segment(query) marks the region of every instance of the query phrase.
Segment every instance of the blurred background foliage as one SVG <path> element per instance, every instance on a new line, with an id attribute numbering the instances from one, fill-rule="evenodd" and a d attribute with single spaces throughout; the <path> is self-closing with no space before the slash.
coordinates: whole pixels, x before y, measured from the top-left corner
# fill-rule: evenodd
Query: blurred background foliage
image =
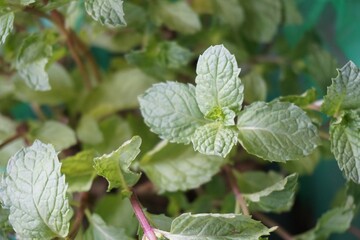
<path id="1" fill-rule="evenodd" d="M 49 1 L 65 16 L 66 27 L 74 30 L 84 44 L 81 57 L 90 81 L 89 88 L 84 88 L 83 75 L 73 60 L 65 43 L 65 38 L 49 20 L 38 16 L 30 11 L 17 12 L 14 30 L 1 49 L 0 66 L 0 144 L 10 137 L 20 132 L 28 142 L 36 138 L 53 143 L 63 159 L 81 150 L 94 149 L 100 154 L 111 152 L 134 134 L 143 137 L 142 153 L 149 151 L 159 142 L 158 137 L 150 133 L 139 112 L 137 97 L 155 82 L 170 80 L 193 83 L 195 78 L 195 67 L 198 56 L 210 45 L 223 44 L 235 55 L 241 70 L 240 76 L 245 86 L 245 105 L 260 100 L 271 100 L 280 96 L 299 95 L 311 88 L 306 94 L 302 104 L 306 105 L 322 97 L 331 83 L 331 78 L 336 76 L 336 70 L 350 60 L 360 65 L 360 29 L 359 0 L 149 0 L 124 0 L 124 9 L 127 26 L 119 28 L 107 28 L 92 20 L 85 12 L 83 1 Z M 289 173 L 300 172 L 298 192 L 293 209 L 288 213 L 280 215 L 270 214 L 290 232 L 296 234 L 306 231 L 315 225 L 317 219 L 336 202 L 336 196 L 340 195 L 345 182 L 328 147 L 329 143 L 324 141 L 323 146 L 305 160 L 286 164 L 270 164 L 248 155 L 240 149 L 233 153 L 232 159 L 237 162 L 237 168 L 243 171 L 254 170 L 272 170 Z M 225 184 L 220 176 L 216 176 L 201 188 L 187 192 L 165 192 L 158 196 L 151 191 L 147 194 L 140 195 L 141 202 L 153 213 L 165 213 L 169 216 L 176 216 L 184 210 L 193 212 L 232 211 L 233 200 L 224 188 Z M 53 53 L 47 66 L 47 70 L 52 88 L 49 92 L 37 92 L 29 89 L 14 71 L 14 63 L 19 46 L 28 33 L 39 33 L 52 48 Z M 100 199 L 94 210 L 109 224 L 125 228 L 132 234 L 137 230 L 133 222 L 118 219 L 130 219 L 132 212 L 128 202 L 120 200 L 120 196 L 113 194 L 100 198 L 104 193 L 104 182 L 97 178 L 92 187 L 94 201 Z M 27 142 L 20 138 L 0 148 L 0 167 L 4 170 L 8 158 Z M 326 130 L 328 119 L 312 111 L 308 111 L 314 122 Z M 330 239 L 355 239 L 352 234 L 333 235 Z M 154 171 L 145 167 L 141 167 L 150 178 Z M 186 155 L 186 149 L 178 149 L 180 157 Z M 355 219 L 352 225 L 360 227 L 360 219 Z M 90 185 L 94 177 L 89 173 Z M 160 156 L 162 162 L 169 156 Z M 142 181 L 147 182 L 144 175 Z M 275 235 L 270 239 L 277 239 Z"/>

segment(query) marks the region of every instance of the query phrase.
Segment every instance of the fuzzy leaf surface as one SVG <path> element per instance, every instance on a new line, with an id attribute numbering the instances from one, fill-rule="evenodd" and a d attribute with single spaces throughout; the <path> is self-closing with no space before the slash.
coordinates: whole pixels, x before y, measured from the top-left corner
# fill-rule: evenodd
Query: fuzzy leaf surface
<path id="1" fill-rule="evenodd" d="M 44 144 L 37 140 L 30 147 L 24 148 L 15 154 L 10 160 L 7 167 L 6 176 L 4 181 L 6 196 L 0 195 L 2 202 L 5 207 L 10 209 L 9 220 L 19 238 L 51 239 L 55 237 L 66 237 L 69 229 L 69 223 L 72 213 L 66 195 L 67 185 L 65 182 L 65 178 L 60 171 L 61 166 L 54 148 L 49 144 Z"/>
<path id="2" fill-rule="evenodd" d="M 126 26 L 126 22 L 124 18 L 123 4 L 123 0 L 85 0 L 85 8 L 88 14 L 95 20 L 106 26 L 111 27 Z"/>
<path id="3" fill-rule="evenodd" d="M 134 185 L 140 178 L 140 174 L 134 172 L 130 170 L 130 166 L 132 162 L 140 152 L 141 138 L 135 135 L 133 138 L 127 141 L 116 150 L 109 154 L 105 154 L 102 156 L 94 159 L 94 167 L 98 175 L 105 177 L 109 183 L 108 191 L 116 187 L 120 187 L 123 192 L 127 194 L 126 190 L 130 187 Z"/>
<path id="4" fill-rule="evenodd" d="M 195 97 L 195 90 L 194 86 L 175 82 L 163 83 L 155 84 L 145 92 L 145 94 L 139 97 L 140 109 L 146 123 L 154 133 L 158 134 L 161 138 L 169 140 L 171 142 L 182 143 L 186 144 L 190 142 L 192 136 L 195 132 L 197 128 L 206 123 L 202 114 L 197 105 Z"/>
<path id="5" fill-rule="evenodd" d="M 232 214 L 195 214 L 185 213 L 174 219 L 172 223 L 170 233 L 163 233 L 168 239 L 173 240 L 230 240 L 236 239 L 245 240 L 258 240 L 260 237 L 269 235 L 272 230 L 267 228 L 260 222 L 254 220 L 247 216 Z"/>
<path id="6" fill-rule="evenodd" d="M 5 14 L 1 16 L 0 17 L 0 44 L 4 44 L 8 35 L 10 34 L 13 28 L 14 17 L 14 13 L 12 12 L 10 12 Z"/>
<path id="7" fill-rule="evenodd" d="M 346 110 L 355 109 L 359 108 L 360 102 L 360 95 L 358 94 L 360 91 L 360 71 L 358 67 L 354 63 L 350 61 L 344 66 L 340 69 L 338 69 L 338 76 L 332 80 L 331 86 L 327 90 L 327 94 L 324 98 L 324 102 L 322 106 L 322 111 L 331 116 L 335 114 L 339 113 L 340 110 Z"/>
<path id="8" fill-rule="evenodd" d="M 243 92 L 244 88 L 238 76 L 240 72 L 234 55 L 233 55 L 222 45 L 216 45 L 209 48 L 199 57 L 196 69 L 197 76 L 195 80 L 196 84 L 196 99 L 200 109 L 205 116 L 215 108 L 221 108 L 226 107 L 232 110 L 236 113 L 240 111 L 243 99 Z"/>
<path id="9" fill-rule="evenodd" d="M 141 167 L 146 174 L 161 192 L 169 191 L 168 192 L 180 191 L 179 190 L 183 191 L 195 188 L 206 182 L 210 181 L 212 176 L 219 172 L 220 168 L 225 162 L 223 158 L 212 156 L 204 155 L 194 151 L 191 146 L 187 146 L 176 144 L 167 144 L 166 146 L 159 150 L 153 153 L 149 152 L 143 159 L 140 164 Z"/>
<path id="10" fill-rule="evenodd" d="M 312 123 L 310 119 L 303 110 L 291 103 L 273 102 L 269 103 L 257 102 L 245 108 L 239 115 L 237 125 L 239 132 L 239 140 L 241 144 L 248 152 L 266 160 L 283 162 L 283 161 L 300 159 L 305 156 L 309 155 L 318 145 L 320 141 L 316 127 Z"/>

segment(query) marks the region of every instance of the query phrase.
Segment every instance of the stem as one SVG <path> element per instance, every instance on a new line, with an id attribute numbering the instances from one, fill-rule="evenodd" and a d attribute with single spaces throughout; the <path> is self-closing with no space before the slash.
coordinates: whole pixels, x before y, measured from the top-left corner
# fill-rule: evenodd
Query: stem
<path id="1" fill-rule="evenodd" d="M 225 166 L 224 169 L 225 172 L 228 180 L 229 186 L 230 184 L 231 189 L 235 196 L 236 200 L 236 207 L 235 212 L 237 212 L 239 208 L 240 207 L 243 214 L 245 215 L 249 215 L 249 211 L 246 204 L 245 200 L 243 197 L 243 196 L 239 190 L 239 188 L 234 175 L 231 168 L 229 166 Z"/>
<path id="2" fill-rule="evenodd" d="M 272 227 L 276 227 L 277 225 L 277 230 L 276 228 L 275 233 L 283 239 L 286 240 L 292 240 L 295 238 L 283 228 L 276 222 L 264 215 L 260 213 L 253 213 L 253 216 L 257 219 L 261 221 L 263 223 L 270 228 Z"/>
<path id="3" fill-rule="evenodd" d="M 83 219 L 85 210 L 87 206 L 87 204 L 89 197 L 89 193 L 87 192 L 83 192 L 79 194 L 80 202 L 80 206 L 77 208 L 75 218 L 74 223 L 70 232 L 68 235 L 68 238 L 71 239 L 75 239 L 76 236 L 81 226 Z"/>
<path id="4" fill-rule="evenodd" d="M 152 227 L 150 225 L 144 213 L 136 195 L 134 194 L 136 193 L 132 193 L 130 200 L 132 206 L 136 216 L 144 232 L 144 234 L 147 238 L 149 240 L 157 240 L 157 238 Z"/>

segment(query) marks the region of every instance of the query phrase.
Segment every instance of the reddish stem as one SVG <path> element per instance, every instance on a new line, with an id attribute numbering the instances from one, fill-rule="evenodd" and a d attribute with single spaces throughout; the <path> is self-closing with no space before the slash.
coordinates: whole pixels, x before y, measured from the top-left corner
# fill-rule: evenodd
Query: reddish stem
<path id="1" fill-rule="evenodd" d="M 152 227 L 150 225 L 144 213 L 136 195 L 134 194 L 136 193 L 132 193 L 130 200 L 132 206 L 136 216 L 144 232 L 144 235 L 150 240 L 157 240 L 157 238 Z"/>

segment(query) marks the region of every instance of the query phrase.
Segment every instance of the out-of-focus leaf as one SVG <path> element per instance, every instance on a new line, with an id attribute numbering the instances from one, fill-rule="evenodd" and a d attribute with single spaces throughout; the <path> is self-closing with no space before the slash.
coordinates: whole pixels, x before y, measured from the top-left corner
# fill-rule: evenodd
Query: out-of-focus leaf
<path id="1" fill-rule="evenodd" d="M 242 82 L 244 86 L 244 99 L 246 103 L 251 103 L 257 101 L 264 101 L 266 100 L 267 92 L 267 87 L 265 81 L 262 76 L 262 75 L 255 71 L 251 71 L 250 73 L 246 75 L 242 78 Z"/>
<path id="2" fill-rule="evenodd" d="M 86 115 L 80 119 L 79 124 L 76 130 L 77 135 L 79 139 L 82 143 L 93 145 L 95 145 L 101 143 L 104 139 L 103 135 L 96 120 L 93 117 Z"/>
<path id="3" fill-rule="evenodd" d="M 297 1 L 295 0 L 282 0 L 283 10 L 284 12 L 285 24 L 290 25 L 294 24 L 298 25 L 302 23 L 303 22 L 303 18 L 297 6 Z"/>
<path id="4" fill-rule="evenodd" d="M 244 19 L 244 12 L 242 6 L 240 5 L 238 0 L 229 0 L 225 1 L 221 0 L 214 0 L 214 7 L 221 20 L 226 24 L 230 24 L 233 28 L 237 28 L 238 27 L 243 23 Z"/>
<path id="5" fill-rule="evenodd" d="M 1 144 L 9 138 L 16 134 L 16 123 L 10 119 L 0 114 L 0 144 Z"/>
<path id="6" fill-rule="evenodd" d="M 281 166 L 287 171 L 291 173 L 297 173 L 300 175 L 311 175 L 314 171 L 320 160 L 321 155 L 319 150 L 317 148 L 314 152 L 309 155 L 297 161 L 288 161 L 285 163 L 281 163 Z"/>
<path id="7" fill-rule="evenodd" d="M 299 95 L 294 95 L 282 96 L 277 99 L 282 102 L 288 102 L 293 103 L 298 106 L 301 107 L 305 107 L 310 104 L 314 102 L 316 99 L 316 90 L 313 88 L 312 88 Z"/>
<path id="8" fill-rule="evenodd" d="M 4 14 L 1 16 L 0 17 L 0 44 L 4 44 L 8 35 L 10 34 L 13 28 L 14 17 L 14 13 L 13 12 L 9 12 L 9 13 Z"/>
<path id="9" fill-rule="evenodd" d="M 176 144 L 168 144 L 166 145 L 158 145 L 151 151 L 144 156 L 140 163 L 140 165 L 146 174 L 161 192 L 170 191 L 170 192 L 182 190 L 183 191 L 195 188 L 210 180 L 213 175 L 219 172 L 221 166 L 226 162 L 223 158 L 212 156 L 203 155 L 194 151 L 191 146 L 187 146 Z M 163 141 L 162 144 L 166 144 Z"/>
<path id="10" fill-rule="evenodd" d="M 23 139 L 18 139 L 16 140 L 11 142 L 2 148 L 0 150 L 0 175 L 5 172 L 8 162 L 12 155 L 13 155 L 20 149 L 26 146 L 26 145 Z"/>
<path id="11" fill-rule="evenodd" d="M 86 150 L 81 152 L 80 152 L 73 156 L 65 158 L 62 161 L 61 171 L 64 175 L 65 173 L 66 181 L 68 184 L 68 192 L 85 192 L 91 189 L 92 182 L 96 175 L 95 169 L 93 167 L 93 160 L 95 156 L 95 152 L 91 150 Z"/>

